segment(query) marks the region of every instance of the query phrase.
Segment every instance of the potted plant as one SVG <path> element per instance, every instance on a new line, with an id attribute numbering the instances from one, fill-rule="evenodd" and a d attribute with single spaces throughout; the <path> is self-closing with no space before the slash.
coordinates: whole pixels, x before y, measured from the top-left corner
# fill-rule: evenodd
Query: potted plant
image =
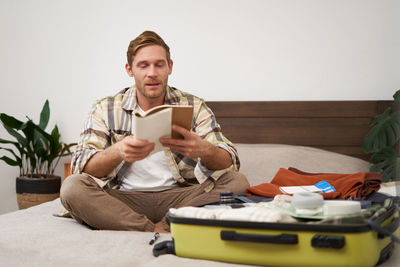
<path id="1" fill-rule="evenodd" d="M 373 117 L 369 125 L 371 128 L 364 139 L 362 147 L 363 151 L 367 154 L 371 154 L 370 161 L 373 165 L 371 166 L 370 171 L 381 172 L 383 182 L 396 181 L 400 181 L 400 113 L 400 89 L 393 95 L 394 101 L 394 107 L 388 107 L 384 112 Z"/>
<path id="2" fill-rule="evenodd" d="M 0 119 L 3 126 L 10 135 L 15 138 L 15 141 L 0 138 L 0 144 L 7 144 L 9 147 L 0 147 L 0 149 L 6 151 L 12 155 L 12 158 L 4 155 L 0 159 L 10 165 L 19 167 L 19 177 L 16 178 L 16 186 L 18 205 L 20 209 L 25 208 L 55 199 L 59 196 L 59 192 L 61 184 L 61 177 L 53 175 L 60 158 L 71 154 L 70 148 L 76 143 L 66 144 L 60 141 L 60 133 L 56 124 L 50 134 L 45 131 L 50 117 L 49 101 L 47 99 L 41 111 L 39 124 L 35 124 L 29 117 L 23 122 L 15 118 L 4 113 L 0 113 Z"/>

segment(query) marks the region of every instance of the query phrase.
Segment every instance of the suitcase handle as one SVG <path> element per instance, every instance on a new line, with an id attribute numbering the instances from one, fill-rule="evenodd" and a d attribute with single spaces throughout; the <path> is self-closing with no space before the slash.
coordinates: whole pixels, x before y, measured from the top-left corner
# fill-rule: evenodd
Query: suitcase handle
<path id="1" fill-rule="evenodd" d="M 394 217 L 391 222 L 390 224 L 383 228 L 385 229 L 391 233 L 395 232 L 399 226 L 400 224 L 400 217 Z"/>
<path id="2" fill-rule="evenodd" d="M 400 243 L 400 239 L 393 234 L 397 229 L 399 227 L 400 221 L 400 217 L 394 217 L 389 225 L 383 227 L 375 221 L 369 221 L 368 223 L 371 228 L 372 229 L 378 233 L 378 237 L 381 236 L 380 238 L 384 238 L 385 237 L 390 236 L 392 241 L 399 243 Z"/>
<path id="3" fill-rule="evenodd" d="M 270 235 L 254 234 L 238 233 L 235 231 L 226 231 L 222 230 L 220 234 L 222 240 L 230 241 L 249 242 L 265 243 L 280 244 L 297 244 L 298 242 L 298 236 L 294 234 L 290 234 Z"/>

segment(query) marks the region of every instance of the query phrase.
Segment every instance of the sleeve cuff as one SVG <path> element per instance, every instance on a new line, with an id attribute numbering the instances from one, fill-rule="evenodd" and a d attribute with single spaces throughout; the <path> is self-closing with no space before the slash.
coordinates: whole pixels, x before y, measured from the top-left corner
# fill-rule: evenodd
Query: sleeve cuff
<path id="1" fill-rule="evenodd" d="M 99 150 L 87 149 L 86 151 L 82 151 L 81 154 L 76 157 L 77 158 L 73 160 L 72 173 L 77 174 L 82 174 L 85 166 L 91 157 L 95 154 L 101 150 Z"/>
<path id="2" fill-rule="evenodd" d="M 202 163 L 200 159 L 198 159 L 198 161 L 196 165 L 194 170 L 194 174 L 198 182 L 201 184 L 210 178 L 215 181 L 224 174 L 229 171 L 235 169 L 233 164 L 229 167 L 224 169 L 218 170 L 210 170 Z"/>

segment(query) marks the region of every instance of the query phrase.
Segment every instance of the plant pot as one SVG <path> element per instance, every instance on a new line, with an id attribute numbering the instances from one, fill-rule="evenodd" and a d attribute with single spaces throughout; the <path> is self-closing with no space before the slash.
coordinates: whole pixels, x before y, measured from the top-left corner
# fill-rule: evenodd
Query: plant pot
<path id="1" fill-rule="evenodd" d="M 56 176 L 49 178 L 38 178 L 16 177 L 16 186 L 17 200 L 19 209 L 25 209 L 49 201 L 53 200 L 59 197 L 60 193 L 61 181 L 61 177 Z"/>

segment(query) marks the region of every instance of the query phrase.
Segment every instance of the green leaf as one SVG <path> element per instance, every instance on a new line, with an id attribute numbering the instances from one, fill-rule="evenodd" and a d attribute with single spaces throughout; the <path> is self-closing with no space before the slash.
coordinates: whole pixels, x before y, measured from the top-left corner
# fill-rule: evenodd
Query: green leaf
<path id="1" fill-rule="evenodd" d="M 381 172 L 383 167 L 385 166 L 386 162 L 381 162 L 376 164 L 375 164 L 370 167 L 370 171 L 373 172 Z"/>
<path id="2" fill-rule="evenodd" d="M 394 144 L 396 140 L 395 129 L 392 127 L 388 127 L 386 132 L 387 136 L 387 142 L 390 144 Z"/>
<path id="3" fill-rule="evenodd" d="M 18 162 L 18 166 L 22 167 L 22 159 L 17 155 L 16 154 L 12 149 L 0 147 L 0 149 L 6 150 L 7 151 L 11 153 L 15 157 L 15 161 Z"/>
<path id="4" fill-rule="evenodd" d="M 47 156 L 47 148 L 46 144 L 41 140 L 43 139 L 39 139 L 38 141 L 34 143 L 34 149 L 35 153 L 39 158 L 43 158 Z"/>
<path id="5" fill-rule="evenodd" d="M 15 154 L 14 150 L 13 150 L 9 148 L 0 147 L 0 149 L 6 150 L 7 151 L 13 154 L 16 158 L 17 159 L 21 159 Z"/>
<path id="6" fill-rule="evenodd" d="M 0 114 L 0 119 L 4 126 L 6 126 L 10 128 L 17 129 L 24 123 L 20 121 L 13 117 L 3 113 Z"/>
<path id="7" fill-rule="evenodd" d="M 57 125 L 56 124 L 51 134 L 53 137 L 54 147 L 54 151 L 53 151 L 55 155 L 61 153 L 62 153 L 62 147 L 63 145 L 61 141 L 60 143 L 60 138 L 61 136 L 58 129 Z"/>
<path id="8" fill-rule="evenodd" d="M 393 94 L 394 101 L 396 104 L 400 104 L 400 90 L 396 91 L 394 95 Z"/>
<path id="9" fill-rule="evenodd" d="M 9 165 L 14 166 L 20 166 L 20 163 L 15 160 L 12 159 L 6 156 L 4 156 L 0 158 L 0 160 L 3 160 L 5 162 Z"/>
<path id="10" fill-rule="evenodd" d="M 32 120 L 28 120 L 28 121 L 21 125 L 22 126 L 18 129 L 21 130 L 23 132 L 26 138 L 29 143 L 33 142 L 34 138 L 34 131 L 35 125 Z"/>
<path id="11" fill-rule="evenodd" d="M 49 101 L 47 99 L 44 105 L 40 114 L 40 118 L 39 127 L 44 130 L 47 126 L 49 121 L 50 115 Z"/>
<path id="12" fill-rule="evenodd" d="M 14 144 L 19 144 L 18 142 L 2 139 L 0 138 L 0 143 L 7 144 L 11 144 L 16 145 Z"/>
<path id="13" fill-rule="evenodd" d="M 25 138 L 20 134 L 12 128 L 9 127 L 5 125 L 3 125 L 7 132 L 11 135 L 17 139 L 18 143 L 19 143 L 23 146 L 27 146 L 28 144 L 28 142 L 26 138 Z"/>
<path id="14" fill-rule="evenodd" d="M 372 163 L 376 163 L 386 160 L 387 156 L 382 153 L 375 153 L 377 154 L 373 154 L 370 159 L 371 164 Z"/>
<path id="15" fill-rule="evenodd" d="M 19 152 L 21 157 L 25 154 L 23 147 L 17 142 L 10 141 L 8 140 L 0 139 L 0 143 L 6 144 L 10 144 L 14 145 Z"/>
<path id="16" fill-rule="evenodd" d="M 390 147 L 387 147 L 379 153 L 373 154 L 370 159 L 370 162 L 375 163 L 370 169 L 370 171 L 382 172 L 381 173 L 383 181 L 400 180 L 399 172 L 400 166 L 400 158 L 397 154 L 394 148 Z"/>
<path id="17" fill-rule="evenodd" d="M 2 124 L 9 134 L 17 140 L 13 141 L 0 138 L 0 144 L 9 144 L 14 146 L 19 151 L 20 156 L 15 155 L 16 149 L 12 150 L 11 148 L 4 148 L 0 147 L 0 150 L 4 150 L 13 154 L 16 160 L 14 160 L 6 156 L 0 159 L 11 165 L 21 162 L 20 172 L 28 172 L 29 175 L 37 175 L 36 172 L 41 172 L 45 166 L 49 169 L 50 175 L 54 170 L 54 165 L 56 165 L 61 157 L 71 154 L 70 149 L 71 146 L 76 145 L 75 143 L 67 145 L 61 142 L 61 135 L 56 124 L 50 134 L 45 129 L 48 125 L 50 114 L 49 100 L 46 100 L 40 114 L 40 119 L 39 124 L 36 124 L 26 115 L 27 121 L 23 122 L 3 113 L 0 113 L 0 119 Z"/>
<path id="18" fill-rule="evenodd" d="M 34 125 L 34 129 L 40 133 L 43 137 L 45 137 L 46 140 L 51 141 L 53 139 L 50 134 L 49 134 L 39 127 L 40 126 Z"/>
<path id="19" fill-rule="evenodd" d="M 400 111 L 396 111 L 391 114 L 390 115 L 391 109 L 390 107 L 382 114 L 378 115 L 374 117 L 370 124 L 372 127 L 365 137 L 363 141 L 362 148 L 365 153 L 369 154 L 378 152 L 385 148 L 385 147 L 392 146 L 400 139 L 400 126 L 398 120 L 400 116 Z"/>
<path id="20" fill-rule="evenodd" d="M 51 133 L 51 135 L 54 141 L 58 140 L 56 141 L 58 141 L 60 137 L 60 134 L 57 126 L 56 124 Z"/>
<path id="21" fill-rule="evenodd" d="M 382 182 L 389 182 L 393 179 L 391 179 L 393 171 L 392 168 L 385 168 L 387 169 L 383 170 L 381 174 L 382 178 Z"/>
<path id="22" fill-rule="evenodd" d="M 395 159 L 394 168 L 394 180 L 398 181 L 399 179 L 400 181 L 400 157 L 398 157 Z"/>
<path id="23" fill-rule="evenodd" d="M 373 127 L 374 126 L 384 119 L 384 118 L 388 118 L 386 117 L 390 116 L 391 112 L 392 112 L 392 108 L 390 107 L 389 107 L 383 112 L 385 113 L 375 115 L 371 120 L 369 124 L 369 127 Z"/>

